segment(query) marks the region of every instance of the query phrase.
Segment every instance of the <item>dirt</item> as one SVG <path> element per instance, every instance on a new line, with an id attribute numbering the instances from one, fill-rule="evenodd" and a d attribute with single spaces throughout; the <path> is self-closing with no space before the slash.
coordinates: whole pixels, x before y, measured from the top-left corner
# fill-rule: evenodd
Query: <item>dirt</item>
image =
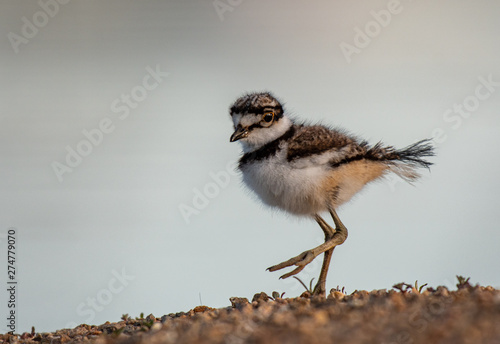
<path id="1" fill-rule="evenodd" d="M 348 295 L 338 290 L 332 290 L 327 298 L 313 297 L 307 292 L 296 298 L 282 298 L 274 292 L 272 298 L 263 293 L 256 294 L 251 302 L 244 298 L 230 297 L 231 306 L 216 309 L 205 306 L 198 306 L 187 312 L 173 313 L 158 318 L 152 315 L 133 318 L 124 315 L 122 322 L 107 323 L 97 326 L 81 325 L 73 329 L 65 329 L 50 333 L 24 333 L 20 335 L 0 334 L 0 343 L 94 343 L 98 344 L 179 343 L 368 343 L 395 344 L 434 343 L 476 343 L 500 344 L 500 291 L 492 287 L 472 286 L 467 282 L 458 285 L 458 290 L 451 291 L 444 287 L 428 288 L 423 291 L 407 284 L 398 284 L 392 290 L 356 291 Z"/>

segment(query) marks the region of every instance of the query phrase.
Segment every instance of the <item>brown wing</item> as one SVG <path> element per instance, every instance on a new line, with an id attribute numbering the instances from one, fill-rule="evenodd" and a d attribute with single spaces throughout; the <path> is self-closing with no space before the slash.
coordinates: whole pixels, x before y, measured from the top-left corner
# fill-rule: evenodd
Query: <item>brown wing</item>
<path id="1" fill-rule="evenodd" d="M 358 143 L 356 139 L 339 130 L 330 129 L 319 125 L 313 126 L 297 126 L 295 135 L 290 141 L 288 148 L 287 160 L 292 161 L 298 159 L 329 152 L 337 151 L 341 154 L 336 155 L 329 163 L 333 165 L 338 163 L 343 160 L 348 160 L 355 156 L 362 156 L 366 151 L 366 142 Z"/>

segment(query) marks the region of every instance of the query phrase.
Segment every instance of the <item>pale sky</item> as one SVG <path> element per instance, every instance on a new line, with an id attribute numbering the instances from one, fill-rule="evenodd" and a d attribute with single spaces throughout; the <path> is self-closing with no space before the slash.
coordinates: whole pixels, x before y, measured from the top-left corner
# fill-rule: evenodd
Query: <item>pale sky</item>
<path id="1" fill-rule="evenodd" d="M 303 290 L 295 280 L 279 280 L 280 272 L 271 273 L 264 270 L 323 242 L 322 231 L 314 221 L 267 210 L 243 186 L 234 166 L 242 150 L 238 143 L 229 143 L 232 127 L 227 108 L 237 97 L 248 91 L 269 90 L 284 101 L 288 113 L 302 120 L 342 127 L 374 143 L 380 140 L 400 148 L 425 137 L 436 137 L 437 156 L 431 169 L 414 187 L 394 178 L 371 185 L 337 213 L 349 230 L 349 238 L 334 253 L 326 288 L 345 286 L 347 291 L 389 288 L 399 282 L 454 286 L 456 275 L 470 276 L 472 282 L 500 287 L 499 175 L 500 117 L 500 3 L 496 1 L 335 1 L 168 1 L 6 0 L 0 6 L 2 35 L 0 129 L 0 215 L 0 275 L 7 276 L 7 230 L 16 229 L 16 332 L 29 331 L 32 325 L 39 331 L 49 331 L 82 323 L 96 324 L 119 320 L 123 313 L 160 315 L 189 310 L 201 303 L 213 307 L 226 307 L 231 296 L 253 297 L 253 293 L 279 291 L 292 298 Z M 298 276 L 306 282 L 319 275 L 321 256 Z M 0 294 L 0 316 L 8 317 L 6 282 Z M 0 332 L 8 331 L 6 321 L 0 323 Z"/>

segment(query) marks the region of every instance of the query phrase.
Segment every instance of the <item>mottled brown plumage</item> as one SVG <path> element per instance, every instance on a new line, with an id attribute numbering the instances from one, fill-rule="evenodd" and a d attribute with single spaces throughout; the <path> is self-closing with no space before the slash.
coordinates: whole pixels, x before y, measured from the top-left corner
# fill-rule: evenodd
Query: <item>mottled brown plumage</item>
<path id="1" fill-rule="evenodd" d="M 352 138 L 345 134 L 339 131 L 335 131 L 319 125 L 310 126 L 296 125 L 295 135 L 289 140 L 287 159 L 289 161 L 313 154 L 320 154 L 328 150 L 345 147 L 349 145 L 350 149 L 349 156 L 360 154 L 367 151 Z"/>

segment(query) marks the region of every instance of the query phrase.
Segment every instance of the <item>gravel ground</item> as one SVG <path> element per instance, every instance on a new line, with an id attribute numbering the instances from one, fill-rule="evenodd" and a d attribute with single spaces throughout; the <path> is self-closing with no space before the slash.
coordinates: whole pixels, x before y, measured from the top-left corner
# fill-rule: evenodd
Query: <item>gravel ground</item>
<path id="1" fill-rule="evenodd" d="M 274 292 L 272 298 L 263 293 L 256 294 L 251 302 L 244 298 L 230 297 L 231 306 L 217 309 L 199 305 L 188 312 L 172 313 L 158 318 L 152 315 L 137 318 L 123 317 L 123 321 L 95 326 L 81 325 L 73 329 L 65 329 L 50 333 L 25 333 L 21 335 L 0 334 L 0 343 L 89 343 L 104 344 L 175 343 L 378 343 L 386 344 L 445 343 L 455 344 L 464 343 L 483 343 L 500 344 L 500 291 L 490 287 L 472 286 L 467 281 L 458 285 L 457 291 L 451 291 L 444 287 L 428 288 L 422 292 L 407 284 L 398 284 L 392 290 L 356 291 L 348 295 L 333 289 L 326 298 L 313 297 L 307 292 L 296 298 L 282 298 Z"/>

